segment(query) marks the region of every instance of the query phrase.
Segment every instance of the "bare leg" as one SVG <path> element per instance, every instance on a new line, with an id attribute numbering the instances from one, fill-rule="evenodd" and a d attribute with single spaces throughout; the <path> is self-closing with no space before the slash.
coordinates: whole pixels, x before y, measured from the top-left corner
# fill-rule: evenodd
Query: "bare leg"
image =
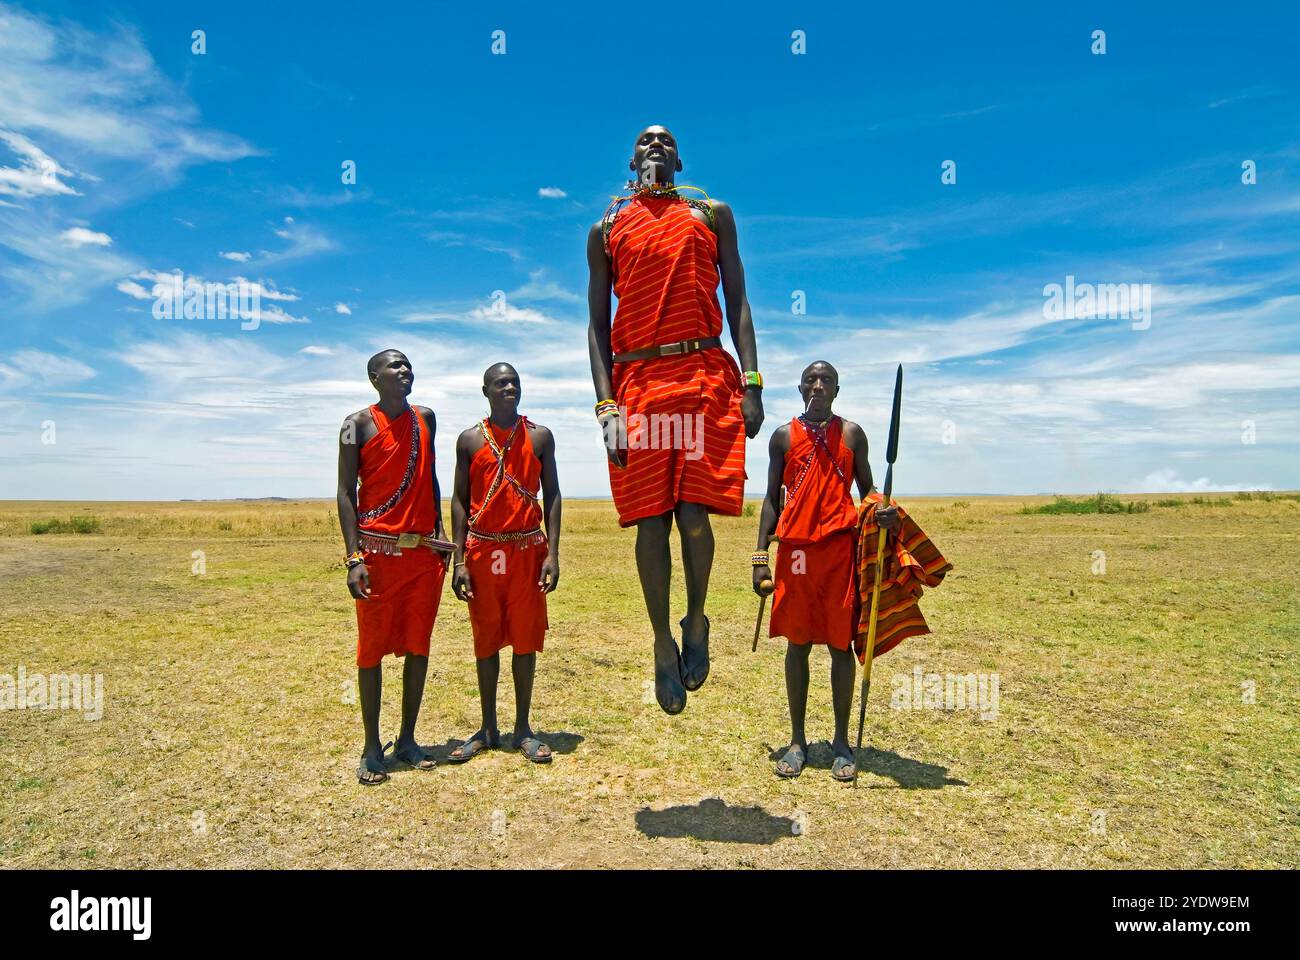
<path id="1" fill-rule="evenodd" d="M 812 645 L 788 643 L 785 660 L 785 677 L 791 724 L 791 743 L 807 748 L 805 725 L 806 707 L 809 688 L 809 657 Z"/>
<path id="2" fill-rule="evenodd" d="M 401 728 L 395 745 L 399 751 L 409 745 L 416 745 L 415 728 L 421 704 L 426 680 L 428 661 L 428 657 L 406 654 L 403 672 L 403 687 Z"/>
<path id="3" fill-rule="evenodd" d="M 489 657 L 476 660 L 477 679 L 481 703 L 482 731 L 494 735 L 497 731 L 497 720 L 496 705 L 500 660 L 499 652 Z"/>
<path id="4" fill-rule="evenodd" d="M 854 684 L 856 668 L 855 656 L 851 649 L 839 650 L 833 647 L 829 647 L 831 658 L 831 681 L 835 729 L 835 736 L 831 747 L 836 756 L 854 760 L 854 752 L 848 741 L 848 725 L 854 697 Z"/>
<path id="5" fill-rule="evenodd" d="M 529 721 L 529 717 L 537 657 L 536 653 L 522 655 L 512 654 L 512 674 L 514 683 L 516 700 L 516 713 L 514 729 L 513 742 L 516 747 L 534 735 Z M 544 745 L 538 749 L 538 756 L 550 755 L 550 748 Z"/>
<path id="6" fill-rule="evenodd" d="M 637 522 L 636 560 L 646 606 L 654 636 L 655 681 L 656 695 L 662 708 L 671 715 L 680 712 L 686 704 L 686 692 L 682 685 L 678 663 L 679 653 L 669 627 L 669 580 L 671 573 L 671 558 L 668 542 L 668 535 L 672 522 L 672 513 L 655 516 Z"/>
<path id="7" fill-rule="evenodd" d="M 684 502 L 677 505 L 676 514 L 682 549 L 683 565 L 686 578 L 687 612 L 682 624 L 682 650 L 685 669 L 684 684 L 690 691 L 699 688 L 707 678 L 710 667 L 708 649 L 708 627 L 705 615 L 705 606 L 715 547 L 715 542 L 707 510 L 703 505 Z"/>
<path id="8" fill-rule="evenodd" d="M 476 659 L 477 680 L 480 698 L 482 726 L 460 746 L 451 751 L 449 757 L 454 763 L 471 757 L 480 750 L 495 747 L 498 743 L 498 735 L 496 715 L 496 705 L 500 658 L 500 654 L 496 653 L 489 657 Z M 475 741 L 482 741 L 483 748 L 475 748 L 470 745 Z"/>
<path id="9" fill-rule="evenodd" d="M 358 668 L 358 689 L 365 737 L 362 757 L 363 761 L 369 761 L 369 766 L 376 769 L 383 769 L 383 752 L 379 734 L 379 716 L 382 685 L 382 667 L 378 665 L 373 667 Z"/>

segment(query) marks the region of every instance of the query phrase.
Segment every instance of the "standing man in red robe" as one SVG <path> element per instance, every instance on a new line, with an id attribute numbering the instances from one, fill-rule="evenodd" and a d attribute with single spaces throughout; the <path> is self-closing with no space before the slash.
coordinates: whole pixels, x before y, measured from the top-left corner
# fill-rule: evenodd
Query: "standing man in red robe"
<path id="1" fill-rule="evenodd" d="M 368 361 L 368 374 L 380 402 L 346 417 L 340 435 L 337 504 L 347 557 L 347 585 L 356 602 L 358 629 L 358 686 L 366 740 L 357 779 L 364 785 L 376 785 L 388 779 L 378 728 L 382 681 L 381 660 L 386 653 L 404 657 L 401 729 L 396 742 L 395 757 L 416 769 L 429 770 L 436 763 L 417 743 L 414 732 L 425 683 L 430 643 L 445 574 L 445 561 L 429 541 L 444 539 L 440 510 L 440 493 L 434 467 L 435 415 L 430 409 L 407 404 L 414 378 L 408 358 L 397 350 L 384 350 Z"/>
<path id="2" fill-rule="evenodd" d="M 589 232 L 589 352 L 598 418 L 604 432 L 612 491 L 621 527 L 637 526 L 636 562 L 654 639 L 655 689 L 659 705 L 670 715 L 685 709 L 687 691 L 699 689 L 709 674 L 709 621 L 704 611 L 715 546 L 708 514 L 740 515 L 743 501 L 745 439 L 755 437 L 764 419 L 755 338 L 732 211 L 725 203 L 684 197 L 673 182 L 682 167 L 676 139 L 664 126 L 650 126 L 637 136 L 629 166 L 633 174 L 625 207 L 616 202 Z M 682 646 L 680 653 L 670 627 L 670 532 L 675 519 L 679 530 L 686 583 L 686 616 L 681 620 Z M 721 346 L 723 318 L 716 293 L 720 277 L 726 302 L 726 318 L 741 368 Z M 611 291 L 619 298 L 617 313 L 611 317 Z"/>
<path id="3" fill-rule="evenodd" d="M 512 745 L 535 763 L 551 762 L 551 749 L 532 733 L 529 717 L 537 659 L 548 625 L 545 597 L 558 586 L 561 501 L 552 431 L 519 415 L 520 377 L 511 365 L 499 362 L 484 372 L 483 393 L 489 400 L 490 415 L 459 436 L 452 513 L 456 553 L 452 584 L 454 594 L 469 605 L 483 726 L 448 756 L 452 762 L 465 762 L 483 750 L 499 746 L 496 703 L 501 648 L 511 646 L 516 713 Z M 545 531 L 541 528 L 543 502 L 545 507 Z"/>
<path id="4" fill-rule="evenodd" d="M 762 508 L 753 571 L 754 590 L 761 596 L 760 583 L 772 578 L 767 551 L 773 536 L 780 541 L 769 635 L 787 637 L 785 675 L 792 733 L 791 744 L 776 766 L 777 775 L 790 778 L 800 775 L 806 760 L 805 714 L 809 684 L 809 653 L 815 643 L 829 647 L 834 725 L 832 777 L 850 783 L 856 776 L 853 750 L 848 740 L 848 725 L 854 693 L 853 643 L 859 622 L 859 595 L 855 551 L 859 515 L 851 493 L 854 481 L 864 501 L 873 488 L 866 435 L 860 426 L 832 414 L 832 403 L 839 391 L 838 374 L 828 362 L 817 361 L 804 370 L 799 386 L 806 412 L 775 430 L 771 439 L 767 492 Z M 897 508 L 882 505 L 874 513 L 879 526 L 892 532 L 898 524 Z"/>

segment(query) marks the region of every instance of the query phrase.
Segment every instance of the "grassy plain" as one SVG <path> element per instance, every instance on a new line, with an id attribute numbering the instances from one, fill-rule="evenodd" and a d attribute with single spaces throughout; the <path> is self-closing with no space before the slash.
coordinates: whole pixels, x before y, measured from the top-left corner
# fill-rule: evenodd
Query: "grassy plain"
<path id="1" fill-rule="evenodd" d="M 907 642 L 877 662 L 858 789 L 831 781 L 829 748 L 817 745 L 801 780 L 774 778 L 771 755 L 788 740 L 782 668 L 784 641 L 766 640 L 749 652 L 756 608 L 747 565 L 756 518 L 714 519 L 719 548 L 711 598 L 713 675 L 680 717 L 667 718 L 644 692 L 651 675 L 650 644 L 632 558 L 633 533 L 617 529 L 609 502 L 566 502 L 560 590 L 552 597 L 548 646 L 540 661 L 534 723 L 557 754 L 548 768 L 503 751 L 425 773 L 401 769 L 377 789 L 355 784 L 361 725 L 353 691 L 355 629 L 332 502 L 80 503 L 0 502 L 0 563 L 7 591 L 0 613 L 0 672 L 103 674 L 105 702 L 101 720 L 69 710 L 0 710 L 0 865 L 9 867 L 618 866 L 679 867 L 1300 867 L 1300 602 L 1300 501 L 1225 497 L 1226 507 L 1169 496 L 1143 513 L 1027 515 L 1019 511 L 1051 498 L 921 498 L 904 502 L 956 568 L 922 603 L 934 633 Z M 479 724 L 467 614 L 447 589 L 442 600 L 419 735 L 442 756 Z M 891 709 L 891 694 L 919 666 L 924 673 L 998 674 L 997 717 L 969 710 Z M 829 657 L 815 650 L 809 737 L 830 738 Z M 385 665 L 384 735 L 396 733 L 401 661 Z M 509 729 L 514 697 L 503 663 L 500 722 Z"/>

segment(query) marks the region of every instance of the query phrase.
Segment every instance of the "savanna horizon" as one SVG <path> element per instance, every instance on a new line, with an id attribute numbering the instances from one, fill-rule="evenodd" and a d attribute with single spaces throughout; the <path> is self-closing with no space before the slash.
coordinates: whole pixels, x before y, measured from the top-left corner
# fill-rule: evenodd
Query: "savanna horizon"
<path id="1" fill-rule="evenodd" d="M 772 768 L 789 735 L 782 670 L 785 641 L 765 638 L 750 652 L 757 603 L 747 567 L 758 517 L 714 518 L 718 546 L 710 597 L 714 671 L 680 717 L 666 717 L 648 693 L 650 638 L 632 556 L 634 531 L 618 529 L 610 503 L 574 499 L 565 510 L 559 589 L 550 598 L 550 631 L 538 667 L 533 726 L 557 756 L 546 768 L 504 750 L 426 773 L 399 770 L 377 790 L 355 784 L 361 729 L 354 695 L 356 616 L 345 586 L 338 522 L 331 502 L 0 503 L 0 559 L 13 574 L 16 601 L 0 611 L 0 674 L 103 675 L 103 716 L 63 709 L 0 710 L 0 864 L 19 867 L 636 866 L 711 867 L 1297 867 L 1300 857 L 1295 830 L 1297 663 L 1300 498 L 1235 494 L 1171 498 L 1146 494 L 1151 509 L 1140 513 L 1022 514 L 1052 497 L 899 498 L 956 567 L 921 603 L 933 633 L 908 640 L 876 662 L 858 790 L 831 782 L 829 657 L 815 650 L 809 709 L 810 764 L 799 781 L 779 781 Z M 417 736 L 442 761 L 478 719 L 470 630 L 464 607 L 444 590 Z M 931 702 L 929 683 L 970 677 L 997 697 L 993 711 Z M 387 658 L 381 732 L 396 732 L 401 662 Z M 98 533 L 30 533 L 30 523 L 80 514 L 99 520 Z M 675 540 L 673 611 L 685 602 Z M 500 701 L 508 716 L 513 693 L 506 669 Z"/>

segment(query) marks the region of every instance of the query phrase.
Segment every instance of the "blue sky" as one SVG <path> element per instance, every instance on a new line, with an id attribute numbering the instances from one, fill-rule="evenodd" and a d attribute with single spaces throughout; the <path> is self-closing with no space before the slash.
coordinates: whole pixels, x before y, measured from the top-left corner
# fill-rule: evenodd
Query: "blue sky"
<path id="1" fill-rule="evenodd" d="M 749 449 L 750 490 L 761 488 L 769 431 L 799 411 L 796 375 L 811 359 L 831 359 L 842 372 L 841 413 L 862 423 L 882 452 L 893 364 L 905 363 L 904 422 L 896 491 L 998 493 L 1300 488 L 1300 92 L 1292 47 L 1300 18 L 1286 5 L 1026 5 L 960 13 L 929 4 L 901 11 L 836 4 L 711 4 L 650 16 L 633 6 L 490 4 L 41 3 L 0 5 L 0 497 L 145 499 L 333 495 L 337 424 L 371 399 L 364 359 L 382 346 L 404 349 L 416 369 L 414 398 L 438 412 L 440 477 L 449 485 L 454 434 L 482 414 L 481 370 L 504 358 L 522 371 L 525 412 L 556 430 L 563 487 L 571 495 L 608 495 L 586 356 L 585 232 L 625 181 L 632 138 L 645 125 L 664 122 L 679 138 L 685 169 L 679 178 L 733 205 L 758 337 L 768 421 Z M 156 276 L 176 270 L 212 281 L 251 280 L 265 291 L 263 323 L 245 332 L 235 320 L 154 319 L 150 293 Z M 1044 286 L 1074 282 L 1150 284 L 1150 324 L 1079 311 L 1063 319 L 1045 313 Z M 356 162 L 356 185 L 340 183 L 345 160 Z M 945 160 L 956 161 L 956 184 L 940 182 Z M 791 52 L 793 30 L 805 31 L 806 54 Z M 1105 30 L 1106 54 L 1093 54 L 1093 30 Z M 506 54 L 490 52 L 496 29 L 505 30 Z M 205 30 L 206 53 L 191 52 L 195 29 Z M 1257 183 L 1243 184 L 1243 161 L 1254 161 Z M 796 290 L 806 297 L 806 315 L 791 312 Z"/>

